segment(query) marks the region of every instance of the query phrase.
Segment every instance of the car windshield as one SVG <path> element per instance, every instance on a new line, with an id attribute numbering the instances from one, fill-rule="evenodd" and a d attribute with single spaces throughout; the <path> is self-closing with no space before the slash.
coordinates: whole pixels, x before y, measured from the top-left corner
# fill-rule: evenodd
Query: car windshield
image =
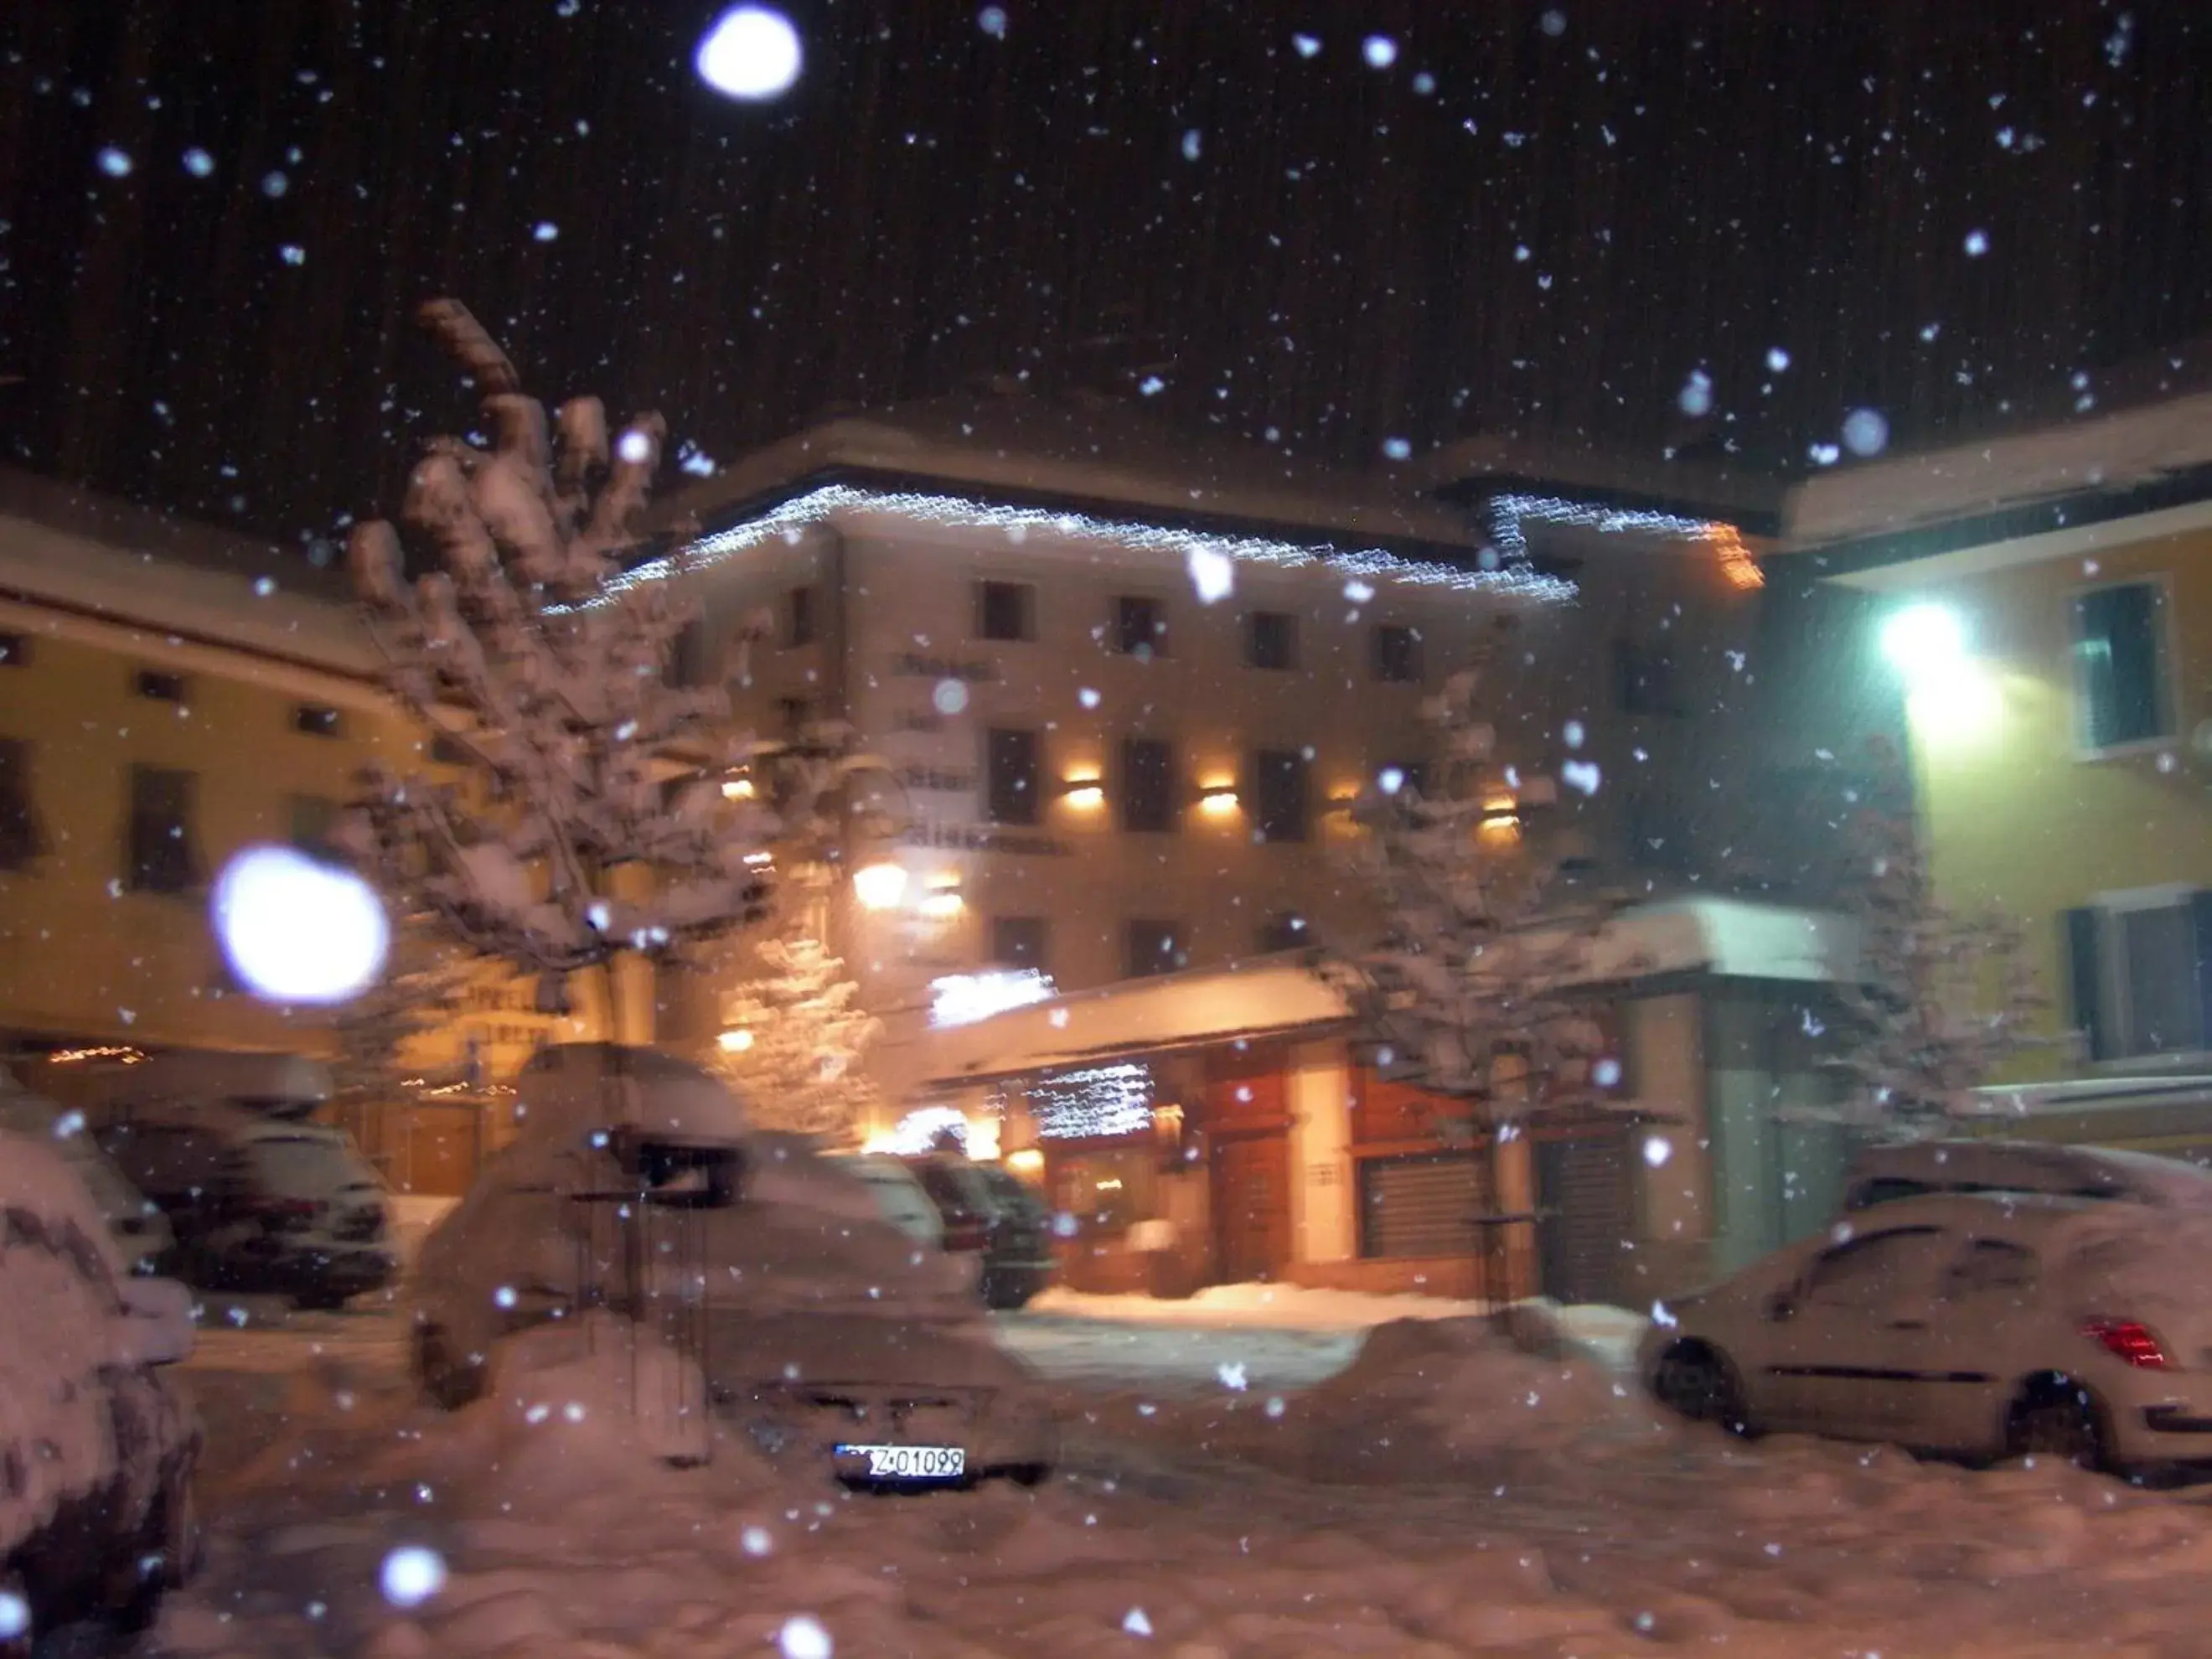
<path id="1" fill-rule="evenodd" d="M 0 1648 L 75 1654 L 141 1631 L 183 1659 L 328 1649 L 347 1659 L 994 1654 L 2001 1655 L 2212 1651 L 2212 1290 L 2195 1223 L 2212 1214 L 2212 0 L 15 0 L 0 39 L 0 1065 L 85 1130 L 159 1212 L 122 1237 L 189 1295 L 193 1352 L 100 1351 L 53 1317 L 0 1163 Z M 49 1347 L 92 1380 L 9 1370 Z"/>

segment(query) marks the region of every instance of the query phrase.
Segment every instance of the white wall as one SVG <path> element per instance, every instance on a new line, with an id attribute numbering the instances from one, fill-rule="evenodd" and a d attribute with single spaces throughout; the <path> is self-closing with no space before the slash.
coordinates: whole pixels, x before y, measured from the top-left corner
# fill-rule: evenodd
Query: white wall
<path id="1" fill-rule="evenodd" d="M 1291 1171 L 1292 1261 L 1310 1263 L 1350 1261 L 1358 1252 L 1357 1201 L 1351 1152 L 1350 1078 L 1346 1046 L 1340 1040 L 1297 1045 L 1288 1052 L 1285 1096 L 1291 1122 L 1289 1152 Z"/>

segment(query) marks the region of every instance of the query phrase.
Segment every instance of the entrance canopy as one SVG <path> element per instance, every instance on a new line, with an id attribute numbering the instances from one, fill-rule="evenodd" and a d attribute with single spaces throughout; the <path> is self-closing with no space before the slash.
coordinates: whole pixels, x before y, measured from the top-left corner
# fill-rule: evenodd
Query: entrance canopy
<path id="1" fill-rule="evenodd" d="M 1357 1017 L 1348 969 L 1274 956 L 1224 969 L 1133 980 L 1024 1006 L 963 1025 L 931 1031 L 923 1040 L 920 1078 L 925 1088 L 994 1081 L 1109 1060 L 1266 1038 L 1316 1037 L 1351 1029 Z M 1829 914 L 1723 898 L 1700 897 L 1662 902 L 1624 911 L 1595 936 L 1571 981 L 1595 987 L 1685 974 L 1802 983 L 1837 983 L 1856 969 L 1856 940 L 1848 921 Z"/>

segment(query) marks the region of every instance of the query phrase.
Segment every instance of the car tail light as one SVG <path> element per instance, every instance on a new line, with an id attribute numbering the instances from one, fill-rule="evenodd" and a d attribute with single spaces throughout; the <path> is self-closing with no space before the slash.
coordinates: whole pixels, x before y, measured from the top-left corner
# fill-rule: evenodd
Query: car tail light
<path id="1" fill-rule="evenodd" d="M 2081 1329 L 2083 1334 L 2130 1365 L 2141 1369 L 2162 1370 L 2169 1368 L 2170 1361 L 2156 1334 L 2144 1323 L 2131 1320 L 2097 1317 L 2085 1321 Z"/>
<path id="2" fill-rule="evenodd" d="M 945 1248 L 950 1251 L 982 1250 L 988 1248 L 989 1242 L 989 1227 L 981 1218 L 964 1218 L 946 1222 L 945 1232 Z"/>

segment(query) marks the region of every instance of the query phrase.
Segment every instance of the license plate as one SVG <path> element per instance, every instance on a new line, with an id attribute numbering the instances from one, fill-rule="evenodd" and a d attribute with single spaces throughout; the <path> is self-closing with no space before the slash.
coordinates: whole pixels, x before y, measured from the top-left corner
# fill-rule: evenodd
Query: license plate
<path id="1" fill-rule="evenodd" d="M 965 1450 L 960 1447 L 898 1444 L 839 1444 L 833 1449 L 840 1458 L 866 1459 L 866 1478 L 882 1480 L 951 1480 L 963 1478 L 965 1471 Z"/>

